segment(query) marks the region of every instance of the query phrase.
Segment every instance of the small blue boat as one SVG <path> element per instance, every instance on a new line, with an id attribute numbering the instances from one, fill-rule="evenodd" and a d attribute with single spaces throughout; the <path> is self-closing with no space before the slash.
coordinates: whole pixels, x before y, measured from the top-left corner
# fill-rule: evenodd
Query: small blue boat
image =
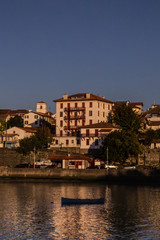
<path id="1" fill-rule="evenodd" d="M 62 205 L 71 205 L 75 204 L 73 205 L 78 204 L 76 205 L 80 204 L 78 205 L 85 204 L 104 204 L 104 198 L 94 199 L 78 199 L 66 198 L 62 197 L 61 200 Z"/>

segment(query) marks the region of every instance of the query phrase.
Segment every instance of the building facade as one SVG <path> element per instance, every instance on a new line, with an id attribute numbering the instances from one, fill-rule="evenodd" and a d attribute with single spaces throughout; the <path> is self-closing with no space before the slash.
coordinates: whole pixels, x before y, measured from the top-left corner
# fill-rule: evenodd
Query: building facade
<path id="1" fill-rule="evenodd" d="M 101 122 L 107 122 L 112 110 L 113 102 L 102 97 L 97 96 L 90 93 L 78 93 L 80 94 L 70 95 L 64 94 L 62 98 L 55 100 L 56 104 L 56 126 L 55 147 L 63 143 L 63 147 L 80 147 L 80 128 L 86 125 L 89 125 Z"/>

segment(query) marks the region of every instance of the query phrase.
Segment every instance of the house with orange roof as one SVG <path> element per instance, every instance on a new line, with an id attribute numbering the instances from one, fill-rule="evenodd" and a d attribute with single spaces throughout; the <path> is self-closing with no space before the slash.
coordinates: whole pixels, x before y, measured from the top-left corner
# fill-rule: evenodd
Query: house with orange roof
<path id="1" fill-rule="evenodd" d="M 120 106 L 124 104 L 131 107 L 133 111 L 140 115 L 141 113 L 142 115 L 142 109 L 143 111 L 142 106 L 143 108 L 143 102 L 137 102 L 123 101 L 118 101 L 114 102 L 113 110 L 118 106 Z"/>
<path id="2" fill-rule="evenodd" d="M 41 101 L 39 102 L 38 102 L 36 107 L 36 111 L 29 110 L 24 116 L 24 127 L 29 127 L 31 128 L 36 127 L 40 127 L 45 123 L 47 123 L 53 130 L 54 133 L 55 123 L 55 118 L 53 113 L 47 111 L 47 104 L 45 102 Z"/>
<path id="3" fill-rule="evenodd" d="M 49 160 L 51 160 L 53 165 L 57 168 L 70 169 L 86 169 L 88 167 L 92 166 L 94 162 L 93 163 L 93 159 L 84 155 L 80 155 L 76 154 L 72 155 L 58 155 L 54 154 L 49 157 Z"/>
<path id="4" fill-rule="evenodd" d="M 19 146 L 19 141 L 24 138 L 26 137 L 30 137 L 36 133 L 37 129 L 35 128 L 25 128 L 17 127 L 13 127 L 4 131 L 1 137 L 1 143 L 0 147 L 4 147 L 4 146 L 8 148 L 15 148 Z M 13 145 L 12 143 L 13 141 Z"/>
<path id="5" fill-rule="evenodd" d="M 110 133 L 116 130 L 120 130 L 120 127 L 114 124 L 109 123 L 105 122 L 101 122 L 99 123 L 88 125 L 81 127 L 81 144 L 80 149 L 84 151 L 82 152 L 87 152 L 89 148 L 90 149 L 99 149 L 102 145 L 104 138 Z"/>

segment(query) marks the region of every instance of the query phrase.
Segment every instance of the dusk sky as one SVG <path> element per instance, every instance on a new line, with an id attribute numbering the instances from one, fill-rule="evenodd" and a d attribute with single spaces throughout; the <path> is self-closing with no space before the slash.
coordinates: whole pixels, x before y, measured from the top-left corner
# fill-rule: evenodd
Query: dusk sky
<path id="1" fill-rule="evenodd" d="M 35 110 L 36 102 L 43 101 L 47 103 L 49 111 L 55 112 L 55 103 L 51 102 L 55 99 L 61 98 L 64 93 L 71 94 L 86 92 L 90 92 L 97 95 L 102 96 L 112 101 L 120 101 L 124 100 L 135 101 L 142 101 L 144 104 L 144 110 L 149 107 L 155 102 L 160 105 L 160 0 L 4 0 L 0 2 L 0 84 L 0 109 L 30 109 Z"/>

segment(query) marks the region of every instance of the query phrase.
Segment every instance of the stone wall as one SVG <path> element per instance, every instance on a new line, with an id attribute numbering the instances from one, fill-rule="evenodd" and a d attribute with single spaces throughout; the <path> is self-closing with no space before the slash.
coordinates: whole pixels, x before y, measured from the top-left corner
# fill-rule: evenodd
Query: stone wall
<path id="1" fill-rule="evenodd" d="M 72 181 L 95 181 L 112 182 L 130 184 L 128 183 L 135 184 L 152 184 L 150 183 L 159 184 L 160 186 L 160 170 L 150 169 L 136 169 L 132 170 L 118 169 L 90 169 L 84 170 L 76 169 L 72 170 L 58 169 L 39 169 L 27 168 L 23 169 L 15 168 L 3 168 L 5 169 L 0 169 L 0 180 L 19 181 L 25 180 L 33 181 L 37 180 L 44 181 L 48 180 L 53 181 L 60 181 L 58 180 L 65 181 L 63 180 Z"/>

